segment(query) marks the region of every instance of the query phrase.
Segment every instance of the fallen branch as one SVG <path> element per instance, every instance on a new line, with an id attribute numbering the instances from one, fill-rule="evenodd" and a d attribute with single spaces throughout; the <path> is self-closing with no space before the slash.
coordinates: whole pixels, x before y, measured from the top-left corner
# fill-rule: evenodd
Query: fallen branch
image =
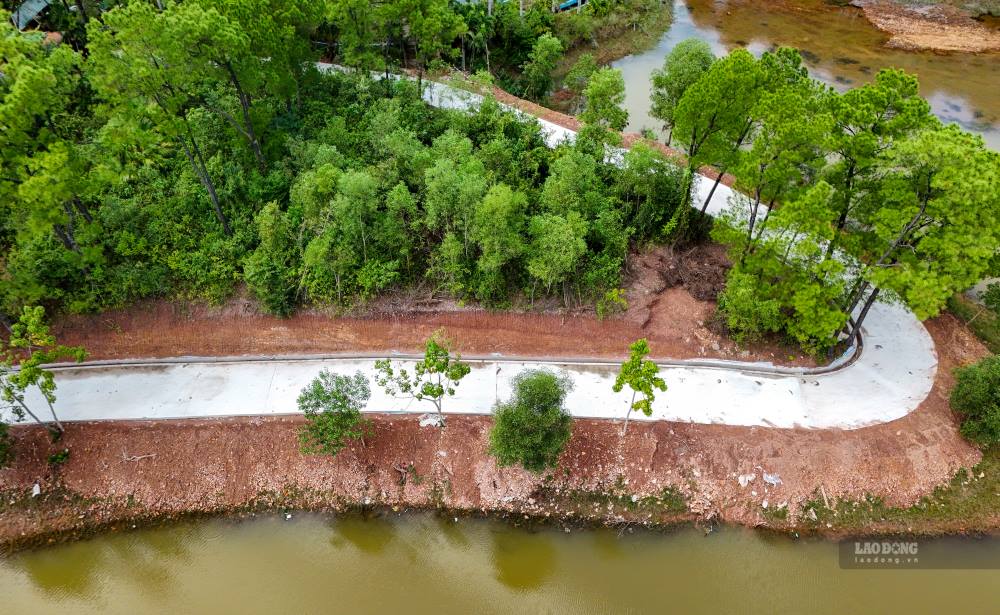
<path id="1" fill-rule="evenodd" d="M 122 453 L 122 457 L 123 461 L 128 462 L 136 462 L 143 459 L 156 457 L 156 453 L 142 455 L 138 455 L 128 456 L 123 448 Z"/>

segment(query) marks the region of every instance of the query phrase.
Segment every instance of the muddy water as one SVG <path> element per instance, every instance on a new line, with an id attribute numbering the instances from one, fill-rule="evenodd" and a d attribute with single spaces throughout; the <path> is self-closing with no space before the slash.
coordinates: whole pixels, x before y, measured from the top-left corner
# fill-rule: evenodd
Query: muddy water
<path id="1" fill-rule="evenodd" d="M 1000 570 L 841 570 L 835 543 L 769 537 L 743 529 L 726 529 L 704 536 L 694 528 L 664 533 L 545 529 L 531 532 L 494 521 L 463 519 L 457 523 L 430 515 L 405 515 L 368 519 L 297 515 L 290 521 L 276 516 L 238 523 L 220 520 L 106 536 L 83 542 L 24 553 L 0 561 L 2 613 L 434 613 L 810 613 L 988 613 L 1000 602 Z M 952 552 L 1000 550 L 1000 539 L 989 542 L 952 539 L 941 546 Z"/>
<path id="2" fill-rule="evenodd" d="M 709 43 L 718 55 L 741 45 L 758 54 L 775 46 L 791 46 L 800 49 L 812 76 L 843 90 L 869 81 L 879 69 L 887 67 L 901 68 L 919 77 L 922 94 L 930 101 L 934 113 L 942 120 L 959 124 L 968 130 L 982 135 L 990 147 L 1000 151 L 1000 54 L 938 54 L 926 52 L 908 52 L 885 47 L 886 36 L 870 25 L 858 9 L 832 6 L 820 0 L 803 0 L 793 3 L 738 0 L 676 0 L 674 11 L 674 22 L 656 47 L 647 52 L 622 59 L 613 65 L 623 71 L 626 83 L 626 106 L 630 115 L 629 131 L 659 127 L 659 122 L 648 115 L 651 71 L 661 66 L 665 55 L 679 42 L 688 38 L 699 38 Z"/>

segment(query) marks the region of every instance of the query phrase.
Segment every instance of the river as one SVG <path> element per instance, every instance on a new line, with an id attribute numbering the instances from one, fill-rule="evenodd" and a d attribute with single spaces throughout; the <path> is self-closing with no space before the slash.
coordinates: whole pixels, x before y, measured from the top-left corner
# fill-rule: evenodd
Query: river
<path id="1" fill-rule="evenodd" d="M 742 45 L 757 54 L 777 46 L 798 47 L 813 76 L 841 90 L 865 83 L 881 68 L 896 67 L 918 75 L 922 95 L 928 99 L 935 114 L 944 121 L 957 123 L 967 130 L 981 134 L 989 147 L 1000 151 L 1000 54 L 945 54 L 896 50 L 883 46 L 887 37 L 868 22 L 857 8 L 832 6 L 820 0 L 802 0 L 791 6 L 787 3 L 705 0 L 675 1 L 673 23 L 654 49 L 616 61 L 613 66 L 622 70 L 626 85 L 626 107 L 630 115 L 629 131 L 659 127 L 659 121 L 649 116 L 650 75 L 654 69 L 661 67 L 665 56 L 677 43 L 688 38 L 699 38 L 709 43 L 717 55 Z"/>
<path id="2" fill-rule="evenodd" d="M 430 514 L 385 515 L 368 519 L 295 513 L 290 521 L 276 514 L 240 522 L 219 519 L 105 535 L 89 540 L 22 553 L 0 560 L 0 602 L 3 613 L 122 613 L 477 613 L 836 613 L 990 613 L 1000 602 L 1000 570 L 847 570 L 839 568 L 837 543 L 768 535 L 740 528 L 725 528 L 706 535 L 690 527 L 669 532 L 561 529 L 549 527 L 531 531 L 493 520 L 444 518 Z M 984 550 L 1000 556 L 1000 540 L 938 539 L 939 548 L 959 555 Z"/>

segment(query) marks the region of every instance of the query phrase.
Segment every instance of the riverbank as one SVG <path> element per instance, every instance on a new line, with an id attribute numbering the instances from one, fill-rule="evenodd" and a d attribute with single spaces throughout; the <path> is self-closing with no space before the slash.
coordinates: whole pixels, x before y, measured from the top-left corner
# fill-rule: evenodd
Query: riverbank
<path id="1" fill-rule="evenodd" d="M 855 0 L 852 4 L 860 7 L 866 17 L 874 26 L 890 35 L 887 46 L 913 51 L 924 50 L 946 52 L 979 53 L 1000 51 L 1000 29 L 994 28 L 977 21 L 967 9 L 948 2 L 934 2 L 899 0 Z"/>
<path id="2" fill-rule="evenodd" d="M 925 534 L 993 531 L 999 528 L 1000 467 L 993 452 L 980 467 L 981 454 L 961 438 L 947 402 L 954 366 L 978 359 L 986 350 L 949 314 L 926 323 L 938 347 L 940 366 L 932 394 L 916 410 L 898 421 L 850 431 L 754 428 L 661 421 L 632 423 L 623 442 L 618 421 L 578 419 L 558 471 L 545 479 L 517 469 L 498 469 L 486 452 L 489 416 L 450 416 L 445 430 L 418 427 L 418 415 L 375 414 L 375 435 L 333 459 L 301 455 L 295 437 L 303 419 L 297 416 L 151 421 L 101 421 L 69 423 L 63 440 L 53 445 L 38 427 L 13 427 L 17 441 L 15 465 L 0 471 L 0 544 L 15 548 L 190 515 L 290 509 L 343 510 L 359 507 L 440 508 L 465 514 L 516 515 L 573 523 L 662 525 L 688 521 L 712 521 L 836 535 L 843 532 L 909 532 Z M 912 507 L 963 469 L 966 477 L 951 489 L 947 507 L 933 506 L 924 514 Z M 867 515 L 846 513 L 870 496 L 882 503 Z M 72 451 L 66 463 L 53 466 L 46 460 L 64 447 Z M 910 512 L 885 514 L 893 506 Z M 42 493 L 36 498 L 30 495 L 35 483 Z"/>

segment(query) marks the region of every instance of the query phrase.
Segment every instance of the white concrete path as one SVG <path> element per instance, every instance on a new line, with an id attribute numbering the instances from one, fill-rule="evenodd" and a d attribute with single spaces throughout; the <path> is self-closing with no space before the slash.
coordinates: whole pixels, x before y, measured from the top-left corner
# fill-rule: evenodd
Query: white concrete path
<path id="1" fill-rule="evenodd" d="M 932 339 L 914 315 L 903 307 L 881 303 L 874 304 L 862 328 L 864 347 L 855 358 L 853 352 L 820 371 L 774 367 L 769 364 L 703 360 L 662 363 L 662 373 L 670 390 L 658 396 L 651 419 L 752 426 L 850 429 L 897 419 L 915 409 L 931 390 L 938 363 Z M 295 400 L 301 388 L 323 368 L 340 373 L 364 372 L 372 381 L 373 395 L 367 411 L 430 412 L 431 404 L 391 399 L 374 386 L 372 357 L 329 357 L 262 360 L 232 359 L 181 359 L 137 365 L 87 365 L 57 369 L 58 396 L 57 409 L 64 420 L 185 418 L 194 417 L 297 413 Z M 611 363 L 534 361 L 484 357 L 471 360 L 472 371 L 445 405 L 445 412 L 489 413 L 496 401 L 509 395 L 511 378 L 522 369 L 541 368 L 567 371 L 575 385 L 566 405 L 576 417 L 622 418 L 628 405 L 628 393 L 614 394 L 611 389 L 617 365 Z M 466 110 L 482 101 L 480 96 L 429 81 L 424 97 L 431 105 Z M 576 137 L 573 131 L 540 119 L 550 146 Z M 708 211 L 717 216 L 732 195 L 732 189 L 720 184 Z M 693 205 L 699 208 L 712 185 L 708 178 L 699 178 Z M 28 398 L 38 408 L 40 399 Z"/>

